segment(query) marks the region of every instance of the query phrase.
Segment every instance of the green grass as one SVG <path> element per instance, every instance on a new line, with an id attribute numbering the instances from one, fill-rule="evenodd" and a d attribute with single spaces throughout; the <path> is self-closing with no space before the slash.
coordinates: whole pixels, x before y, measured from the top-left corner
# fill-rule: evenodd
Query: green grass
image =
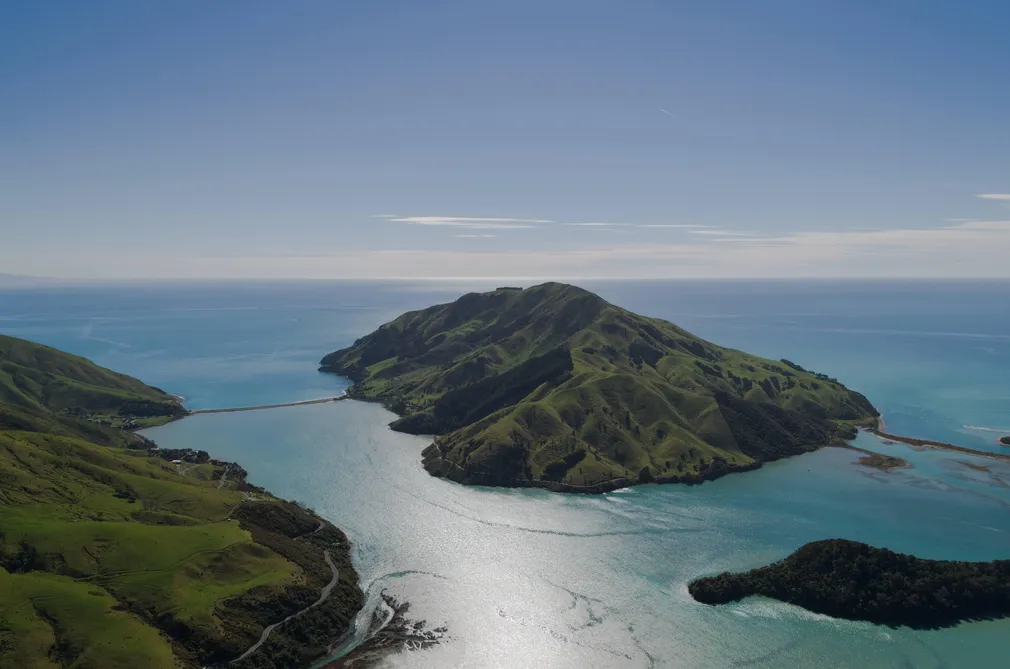
<path id="1" fill-rule="evenodd" d="M 169 640 L 136 616 L 121 610 L 118 602 L 105 591 L 90 584 L 74 582 L 68 577 L 42 573 L 11 574 L 0 568 L 0 665 L 0 669 L 59 669 L 72 666 L 76 669 L 172 669 L 177 666 Z"/>
<path id="2" fill-rule="evenodd" d="M 144 417 L 181 415 L 183 409 L 177 399 L 134 378 L 105 369 L 84 358 L 21 339 L 0 335 L 0 402 L 11 406 L 44 409 L 54 412 L 73 410 L 113 416 L 132 414 Z"/>
<path id="3" fill-rule="evenodd" d="M 0 564 L 24 567 L 27 553 L 33 556 L 29 570 L 56 573 L 113 599 L 129 611 L 143 612 L 148 620 L 168 617 L 208 638 L 241 645 L 215 614 L 220 601 L 258 589 L 283 588 L 307 581 L 301 567 L 256 541 L 236 520 L 226 518 L 247 495 L 209 479 L 211 465 L 181 466 L 70 438 L 35 433 L 0 431 L 0 496 L 3 502 L 0 515 Z M 280 503 L 261 492 L 256 502 L 246 504 L 270 505 Z"/>
<path id="4" fill-rule="evenodd" d="M 35 507 L 39 514 L 66 519 L 129 520 L 139 510 L 180 514 L 201 521 L 222 520 L 234 505 L 246 497 L 228 486 L 218 490 L 216 481 L 188 476 L 187 466 L 178 466 L 156 458 L 148 458 L 127 450 L 102 447 L 82 440 L 36 433 L 0 431 L 0 472 L 6 482 L 0 490 L 0 499 L 10 505 L 18 504 Z"/>
<path id="5" fill-rule="evenodd" d="M 836 381 L 782 361 L 769 360 L 709 343 L 670 323 L 633 314 L 575 286 L 545 284 L 524 290 L 506 289 L 464 296 L 455 302 L 405 314 L 347 348 L 324 357 L 321 369 L 350 376 L 355 382 L 352 392 L 361 398 L 381 400 L 404 417 L 392 426 L 404 431 L 441 436 L 425 453 L 425 465 L 431 472 L 464 482 L 500 485 L 549 484 L 560 489 L 655 480 L 692 481 L 808 450 L 837 440 L 853 424 L 871 419 L 876 412 L 866 399 Z M 566 373 L 551 373 L 561 356 L 569 359 Z"/>
<path id="6" fill-rule="evenodd" d="M 0 534 L 4 538 L 0 554 L 9 561 L 28 544 L 43 557 L 46 568 L 98 585 L 135 609 L 174 614 L 175 618 L 214 628 L 213 609 L 217 601 L 259 586 L 282 584 L 298 577 L 298 568 L 270 550 L 255 543 L 236 521 L 224 519 L 246 495 L 227 488 L 218 489 L 216 482 L 179 474 L 181 467 L 71 439 L 28 433 L 0 433 L 0 473 L 10 484 L 4 486 L 3 496 L 22 503 L 6 506 L 0 518 Z M 268 498 L 259 504 L 275 503 Z"/>
<path id="7" fill-rule="evenodd" d="M 136 423 L 155 423 L 174 418 L 182 409 L 175 399 L 154 388 L 53 349 L 0 336 L 0 667 L 190 668 L 227 663 L 255 641 L 264 627 L 312 602 L 329 578 L 322 551 L 329 546 L 343 566 L 349 558 L 349 544 L 335 527 L 315 538 L 315 543 L 293 539 L 314 529 L 321 520 L 314 514 L 234 479 L 219 487 L 224 464 L 175 464 L 148 455 L 146 442 L 122 429 L 126 416 L 148 413 Z M 255 666 L 291 669 L 309 652 L 323 652 L 330 630 L 307 618 L 279 637 L 280 646 L 302 645 L 301 653 L 280 652 L 276 658 L 258 656 Z M 362 604 L 354 573 L 347 562 L 340 599 L 328 605 L 334 620 L 349 622 Z M 324 535 L 337 544 L 322 544 Z"/>

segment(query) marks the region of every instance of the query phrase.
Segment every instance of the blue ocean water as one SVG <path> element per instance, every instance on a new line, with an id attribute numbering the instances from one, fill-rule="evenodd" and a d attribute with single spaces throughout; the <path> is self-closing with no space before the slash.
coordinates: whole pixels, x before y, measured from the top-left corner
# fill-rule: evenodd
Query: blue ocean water
<path id="1" fill-rule="evenodd" d="M 218 457 L 241 461 L 257 484 L 310 504 L 347 530 L 355 544 L 355 562 L 371 603 L 360 618 L 363 629 L 383 590 L 412 603 L 411 615 L 449 628 L 446 642 L 430 650 L 391 657 L 390 666 L 591 667 L 882 667 L 965 668 L 1005 666 L 1010 653 L 1010 621 L 974 623 L 928 633 L 831 619 L 758 597 L 725 607 L 700 606 L 685 594 L 691 578 L 726 569 L 745 569 L 779 559 L 806 541 L 842 536 L 932 558 L 989 559 L 1010 557 L 1010 467 L 1001 462 L 936 451 L 920 452 L 861 434 L 859 444 L 907 458 L 913 466 L 887 474 L 858 466 L 852 451 L 826 449 L 696 487 L 645 486 L 594 497 L 556 495 L 542 491 L 468 488 L 429 477 L 419 465 L 424 439 L 389 431 L 390 414 L 377 405 L 346 402 L 257 412 L 196 416 L 147 432 L 163 446 L 205 448 Z M 965 283 L 613 282 L 586 286 L 639 313 L 666 318 L 711 340 L 828 373 L 864 393 L 883 411 L 891 430 L 996 450 L 997 431 L 1010 427 L 1010 284 Z M 261 404 L 335 394 L 347 382 L 315 372 L 317 359 L 407 309 L 425 306 L 488 284 L 324 283 L 109 286 L 0 292 L 0 331 L 61 347 L 185 396 L 191 408 Z"/>
<path id="2" fill-rule="evenodd" d="M 667 281 L 663 282 L 589 282 L 585 285 L 613 302 L 643 314 L 667 319 L 717 343 L 773 358 L 785 358 L 836 377 L 870 397 L 893 431 L 981 448 L 994 448 L 998 435 L 1010 429 L 1010 282 L 911 282 Z M 191 409 L 293 401 L 334 394 L 347 385 L 342 379 L 314 372 L 322 353 L 344 346 L 405 310 L 450 300 L 468 290 L 487 290 L 495 284 L 477 282 L 363 283 L 342 282 L 196 283 L 179 282 L 0 291 L 0 331 L 69 350 L 183 396 Z"/>
<path id="3" fill-rule="evenodd" d="M 756 281 L 752 282 L 614 283 L 595 286 L 610 300 L 637 312 L 669 319 L 714 342 L 775 359 L 785 358 L 835 377 L 867 395 L 883 413 L 889 430 L 908 436 L 920 436 L 976 448 L 995 449 L 998 436 L 1010 429 L 1010 282 L 818 282 Z"/>

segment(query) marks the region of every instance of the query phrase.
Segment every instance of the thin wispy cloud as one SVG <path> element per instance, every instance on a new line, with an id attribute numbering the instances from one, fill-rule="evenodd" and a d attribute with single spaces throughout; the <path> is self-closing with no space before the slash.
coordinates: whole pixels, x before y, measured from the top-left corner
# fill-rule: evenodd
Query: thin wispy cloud
<path id="1" fill-rule="evenodd" d="M 447 216 L 409 216 L 399 217 L 377 216 L 395 222 L 405 223 L 412 225 L 442 227 L 450 227 L 470 229 L 528 229 L 543 224 L 553 223 L 553 221 L 545 219 L 533 219 L 502 217 L 469 217 Z"/>
<path id="2" fill-rule="evenodd" d="M 595 228 L 633 228 L 656 229 L 682 229 L 687 230 L 711 228 L 715 228 L 717 226 L 689 224 L 642 224 L 620 223 L 592 222 L 575 222 L 571 223 L 564 223 L 565 226 L 571 226 Z"/>
<path id="3" fill-rule="evenodd" d="M 1010 278 L 1010 269 L 1004 260 L 1010 256 L 1010 220 L 964 222 L 937 227 L 798 232 L 764 237 L 689 236 L 686 243 L 604 243 L 602 237 L 574 248 L 499 249 L 497 244 L 464 249 L 319 250 L 283 254 L 175 255 L 138 249 L 135 254 L 95 257 L 90 254 L 68 253 L 53 259 L 62 277 L 94 275 L 97 262 L 104 278 L 152 277 L 365 278 L 506 277 L 597 278 L 830 278 L 841 277 L 880 278 L 915 277 Z M 5 268 L 31 267 L 10 254 Z"/>
<path id="4" fill-rule="evenodd" d="M 1010 221 L 972 221 L 942 228 L 942 230 L 979 230 L 1002 231 L 1010 232 Z"/>
<path id="5" fill-rule="evenodd" d="M 538 227 L 537 225 L 525 223 L 493 223 L 471 222 L 446 222 L 444 223 L 419 223 L 414 225 L 438 226 L 467 229 L 482 230 L 508 230 L 531 229 Z"/>
<path id="6" fill-rule="evenodd" d="M 714 237 L 743 237 L 747 238 L 758 237 L 762 237 L 762 233 L 752 232 L 744 232 L 716 229 L 695 229 L 693 230 L 688 230 L 689 234 L 713 236 Z"/>
<path id="7" fill-rule="evenodd" d="M 675 115 L 669 111 L 663 108 L 658 109 L 663 113 L 669 116 L 674 117 L 675 117 Z"/>
<path id="8" fill-rule="evenodd" d="M 717 226 L 706 225 L 684 224 L 642 224 L 636 227 L 647 228 L 662 228 L 685 229 L 700 229 L 713 228 Z"/>
<path id="9" fill-rule="evenodd" d="M 417 224 L 435 225 L 449 223 L 486 222 L 531 223 L 540 224 L 553 223 L 554 221 L 546 219 L 514 218 L 506 217 L 458 217 L 436 216 L 408 216 L 404 217 L 395 217 L 390 219 L 396 222 L 403 222 Z"/>
<path id="10" fill-rule="evenodd" d="M 857 249 L 862 251 L 902 249 L 919 252 L 948 250 L 956 257 L 956 249 L 960 248 L 963 253 L 958 258 L 973 262 L 971 250 L 975 256 L 992 252 L 996 249 L 1010 250 L 1010 221 L 973 221 L 932 228 L 897 228 L 870 230 L 799 232 L 773 237 L 755 237 L 738 240 L 754 246 L 789 246 L 833 250 L 843 253 Z"/>
<path id="11" fill-rule="evenodd" d="M 1010 194 L 978 194 L 976 197 L 983 199 L 989 200 L 1006 201 L 1010 201 Z"/>
<path id="12" fill-rule="evenodd" d="M 694 224 L 639 224 L 596 221 L 578 222 L 566 222 L 549 219 L 531 218 L 497 217 L 433 216 L 406 216 L 391 214 L 374 214 L 369 217 L 412 225 L 434 227 L 445 227 L 484 230 L 528 229 L 551 225 L 603 230 L 614 230 L 618 228 L 669 229 L 696 230 L 717 228 L 718 226 Z"/>

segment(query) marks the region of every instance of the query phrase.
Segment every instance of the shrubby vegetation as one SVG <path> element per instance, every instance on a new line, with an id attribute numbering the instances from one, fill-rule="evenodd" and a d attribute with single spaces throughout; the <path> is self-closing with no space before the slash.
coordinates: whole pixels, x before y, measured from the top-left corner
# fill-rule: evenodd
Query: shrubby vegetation
<path id="1" fill-rule="evenodd" d="M 833 539 L 807 544 L 781 562 L 740 574 L 727 573 L 699 579 L 688 585 L 692 596 L 703 603 L 720 604 L 736 601 L 751 595 L 762 595 L 797 605 L 815 612 L 839 618 L 862 620 L 888 625 L 927 628 L 950 626 L 964 621 L 1010 616 L 1010 560 L 971 562 L 927 560 L 852 541 Z"/>
<path id="2" fill-rule="evenodd" d="M 817 373 L 806 369 L 799 365 L 787 359 L 782 359 L 781 362 L 794 369 L 800 372 L 811 374 L 816 378 L 825 381 L 833 383 L 838 383 L 837 379 L 821 373 Z"/>
<path id="3" fill-rule="evenodd" d="M 872 421 L 877 413 L 866 398 L 824 375 L 812 373 L 791 362 L 768 360 L 709 343 L 667 322 L 635 315 L 575 286 L 551 283 L 525 289 L 503 288 L 487 293 L 465 295 L 455 302 L 407 313 L 321 361 L 321 370 L 347 375 L 356 382 L 350 393 L 358 398 L 381 401 L 402 417 L 391 426 L 404 432 L 438 435 L 422 457 L 428 472 L 464 483 L 491 485 L 531 485 L 566 491 L 600 492 L 637 483 L 660 482 L 697 482 L 757 467 L 763 462 L 800 453 L 854 436 L 854 424 Z"/>

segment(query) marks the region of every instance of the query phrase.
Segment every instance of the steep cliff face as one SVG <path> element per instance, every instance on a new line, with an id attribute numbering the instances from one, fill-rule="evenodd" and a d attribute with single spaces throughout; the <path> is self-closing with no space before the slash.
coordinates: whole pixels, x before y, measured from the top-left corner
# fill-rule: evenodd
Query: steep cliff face
<path id="1" fill-rule="evenodd" d="M 668 322 L 636 315 L 576 286 L 550 283 L 523 290 L 507 288 L 481 294 L 467 294 L 455 302 L 405 314 L 347 348 L 324 357 L 320 369 L 352 378 L 355 397 L 381 401 L 403 417 L 391 425 L 404 432 L 439 435 L 424 455 L 424 465 L 431 473 L 465 483 L 508 486 L 534 485 L 567 491 L 600 491 L 640 482 L 696 482 L 823 446 L 851 433 L 853 424 L 870 420 L 878 414 L 866 398 L 835 381 L 786 361 L 773 361 L 711 344 Z"/>

